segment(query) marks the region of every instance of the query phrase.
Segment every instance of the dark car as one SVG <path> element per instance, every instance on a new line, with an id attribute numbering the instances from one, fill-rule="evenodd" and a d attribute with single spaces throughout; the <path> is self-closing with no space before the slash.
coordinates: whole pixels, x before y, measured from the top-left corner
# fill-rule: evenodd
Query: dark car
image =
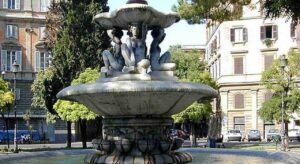
<path id="1" fill-rule="evenodd" d="M 267 142 L 274 141 L 274 139 L 280 138 L 280 133 L 278 129 L 270 129 L 267 134 Z"/>
<path id="2" fill-rule="evenodd" d="M 259 130 L 250 130 L 247 135 L 248 142 L 253 141 L 261 141 L 262 139 L 261 138 L 261 134 Z"/>
<path id="3" fill-rule="evenodd" d="M 185 132 L 182 130 L 175 129 L 171 129 L 170 132 L 170 137 L 174 138 L 179 137 L 177 138 L 181 138 L 185 140 L 189 138 L 189 135 Z"/>

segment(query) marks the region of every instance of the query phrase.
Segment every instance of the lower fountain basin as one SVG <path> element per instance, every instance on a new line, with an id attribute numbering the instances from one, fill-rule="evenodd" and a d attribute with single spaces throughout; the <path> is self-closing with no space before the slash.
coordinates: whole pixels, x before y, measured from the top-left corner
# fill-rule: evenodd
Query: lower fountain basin
<path id="1" fill-rule="evenodd" d="M 183 82 L 165 81 L 117 81 L 113 82 L 109 82 L 79 85 L 67 87 L 58 93 L 57 97 L 61 99 L 75 101 L 83 104 L 99 115 L 112 116 L 125 116 L 148 115 L 170 116 L 180 112 L 186 108 L 195 101 L 202 99 L 209 98 L 217 96 L 217 92 L 207 85 Z"/>

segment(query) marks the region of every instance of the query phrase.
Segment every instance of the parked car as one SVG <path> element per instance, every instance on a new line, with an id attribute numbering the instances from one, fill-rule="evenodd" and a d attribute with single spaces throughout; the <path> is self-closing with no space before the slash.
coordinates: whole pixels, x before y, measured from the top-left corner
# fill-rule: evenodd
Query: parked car
<path id="1" fill-rule="evenodd" d="M 189 138 L 189 134 L 188 134 L 182 130 L 175 129 L 171 129 L 170 132 L 170 137 L 174 138 L 178 137 L 184 139 L 185 140 Z"/>
<path id="2" fill-rule="evenodd" d="M 227 142 L 232 141 L 237 141 L 241 142 L 242 140 L 242 135 L 240 131 L 241 130 L 229 130 L 224 136 L 224 141 L 229 141 Z"/>
<path id="3" fill-rule="evenodd" d="M 253 141 L 260 141 L 261 143 L 261 134 L 259 130 L 250 130 L 247 135 L 247 138 L 248 142 Z"/>
<path id="4" fill-rule="evenodd" d="M 296 141 L 300 142 L 300 130 L 298 129 L 290 129 L 289 131 L 288 129 L 288 134 L 290 142 L 291 141 Z"/>
<path id="5" fill-rule="evenodd" d="M 280 133 L 278 129 L 270 129 L 267 134 L 266 137 L 267 135 L 267 142 L 274 141 L 274 138 L 278 138 L 279 137 L 280 139 Z"/>

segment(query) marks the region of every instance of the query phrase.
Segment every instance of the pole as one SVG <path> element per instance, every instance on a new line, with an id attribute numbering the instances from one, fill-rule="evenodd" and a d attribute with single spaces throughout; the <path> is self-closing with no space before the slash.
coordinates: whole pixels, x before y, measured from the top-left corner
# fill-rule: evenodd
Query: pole
<path id="1" fill-rule="evenodd" d="M 17 116 L 16 105 L 16 72 L 14 72 L 14 110 L 15 120 L 15 124 L 14 129 L 15 127 L 14 132 L 14 152 L 17 153 L 18 153 L 18 149 L 17 136 L 17 122 L 18 124 L 17 120 Z"/>
<path id="2" fill-rule="evenodd" d="M 284 90 L 282 93 L 281 112 L 281 150 L 284 151 L 285 151 L 285 140 L 284 142 L 285 138 L 284 140 L 285 134 L 284 119 Z"/>

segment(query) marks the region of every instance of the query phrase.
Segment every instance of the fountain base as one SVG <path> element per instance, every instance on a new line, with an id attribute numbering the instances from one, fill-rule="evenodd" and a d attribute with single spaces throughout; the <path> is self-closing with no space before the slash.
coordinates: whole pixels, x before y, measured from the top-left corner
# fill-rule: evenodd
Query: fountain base
<path id="1" fill-rule="evenodd" d="M 88 155 L 85 159 L 85 163 L 97 164 L 100 163 L 143 163 L 147 164 L 152 163 L 187 163 L 192 161 L 192 157 L 189 153 L 179 152 L 175 152 L 181 147 L 184 142 L 184 140 L 180 138 L 170 138 L 169 132 L 172 126 L 173 122 L 172 118 L 166 117 L 144 116 L 146 117 L 138 116 L 132 117 L 105 117 L 103 120 L 103 137 L 98 139 L 93 139 L 93 146 L 100 152 Z"/>

